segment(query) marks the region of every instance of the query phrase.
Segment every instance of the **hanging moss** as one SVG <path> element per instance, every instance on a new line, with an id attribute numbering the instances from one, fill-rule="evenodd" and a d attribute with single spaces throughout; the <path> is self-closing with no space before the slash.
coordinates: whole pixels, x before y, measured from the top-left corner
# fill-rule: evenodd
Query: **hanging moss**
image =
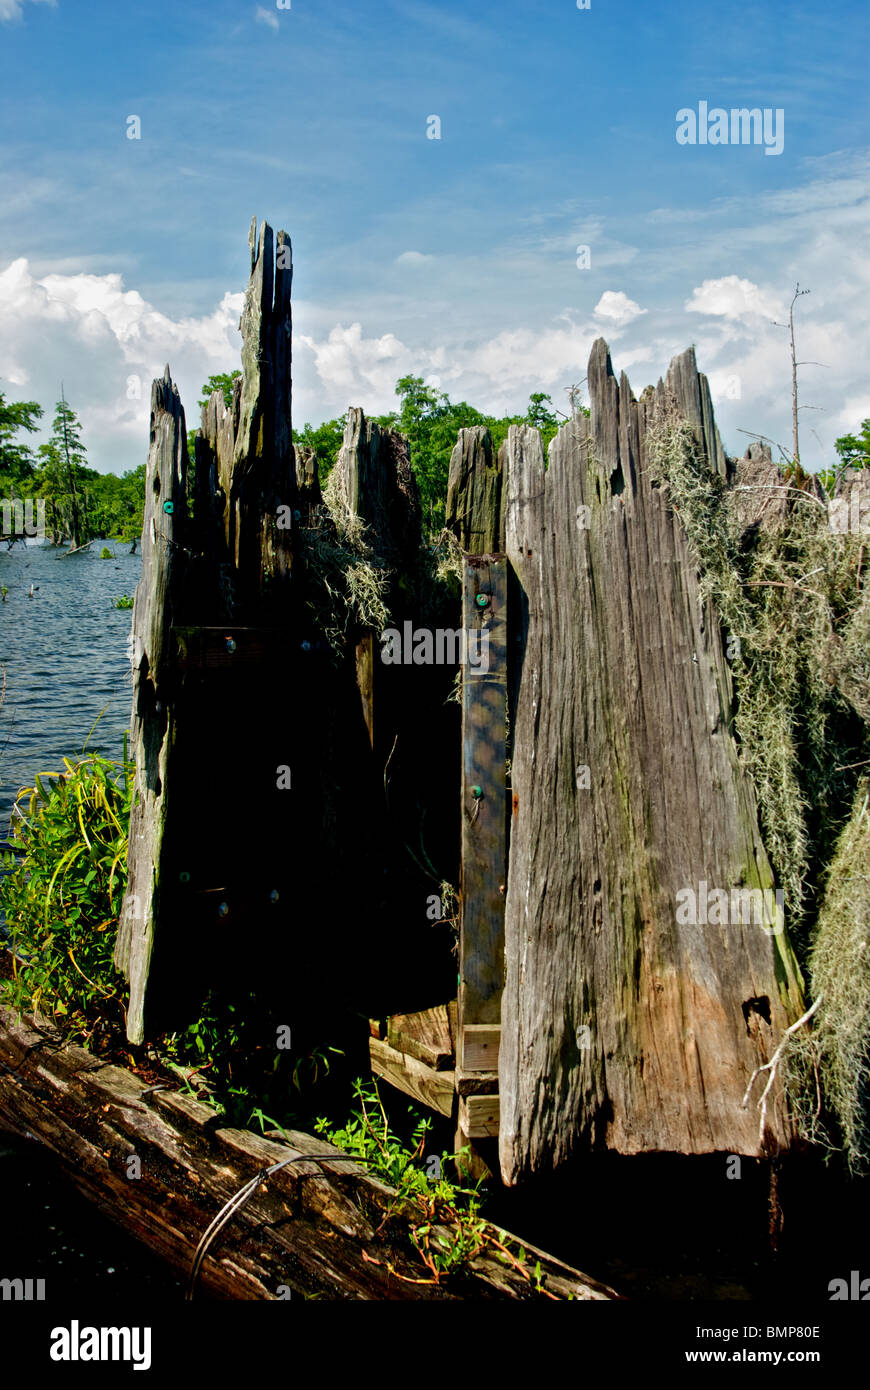
<path id="1" fill-rule="evenodd" d="M 851 817 L 840 837 L 827 876 L 826 890 L 818 919 L 810 960 L 814 998 L 822 998 L 814 1030 L 796 1036 L 789 1053 L 790 1091 L 797 1099 L 805 1134 L 816 1141 L 844 1149 L 851 1169 L 864 1172 L 870 1162 L 870 965 L 870 784 L 865 780 L 859 785 Z M 837 1122 L 840 1136 L 833 1135 L 829 1116 L 823 1112 L 821 1098 Z M 819 1078 L 820 1092 L 813 1083 Z"/>
<path id="2" fill-rule="evenodd" d="M 702 600 L 712 599 L 723 622 L 736 695 L 734 727 L 742 761 L 754 784 L 765 845 L 784 892 L 794 943 L 808 975 L 812 1000 L 823 997 L 812 1024 L 788 1039 L 786 1088 L 805 1135 L 843 1150 L 851 1167 L 861 1169 L 870 1157 L 868 1062 L 870 1055 L 870 832 L 866 783 L 858 783 L 870 760 L 870 594 L 865 540 L 858 534 L 836 534 L 829 528 L 827 507 L 809 483 L 781 480 L 787 502 L 774 525 L 748 529 L 741 513 L 741 493 L 710 469 L 672 396 L 656 406 L 647 434 L 648 468 L 683 525 L 699 573 Z"/>
<path id="3" fill-rule="evenodd" d="M 789 916 L 806 946 L 820 882 L 855 785 L 854 764 L 868 755 L 868 731 L 848 682 L 861 640 L 867 641 L 868 593 L 861 569 L 860 536 L 832 534 L 824 505 L 812 491 L 788 488 L 789 508 L 780 525 L 748 536 L 741 525 L 738 493 L 708 467 L 673 397 L 655 411 L 647 436 L 648 464 L 653 477 L 667 488 L 669 500 L 682 523 L 701 576 L 701 598 L 713 600 L 725 626 L 737 700 L 734 728 L 743 762 L 755 785 L 765 844 L 784 890 Z"/>

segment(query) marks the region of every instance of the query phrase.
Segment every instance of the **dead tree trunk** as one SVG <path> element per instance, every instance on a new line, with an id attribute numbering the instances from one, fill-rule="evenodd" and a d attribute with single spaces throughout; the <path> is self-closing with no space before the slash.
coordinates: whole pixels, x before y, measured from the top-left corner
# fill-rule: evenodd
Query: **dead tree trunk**
<path id="1" fill-rule="evenodd" d="M 508 1183 L 597 1145 L 631 1153 L 650 1151 L 759 1153 L 758 1119 L 740 1103 L 753 1068 L 769 1059 L 785 1027 L 802 1012 L 799 975 L 787 938 L 741 920 L 722 922 L 701 907 L 715 890 L 733 891 L 773 889 L 773 876 L 759 833 L 753 789 L 739 764 L 731 729 L 731 685 L 717 613 L 699 602 L 697 578 L 680 524 L 646 471 L 646 433 L 654 403 L 634 400 L 626 376 L 616 382 L 605 342 L 594 345 L 588 371 L 592 420 L 576 419 L 553 442 L 546 471 L 538 431 L 513 426 L 505 447 L 507 552 L 523 593 L 522 666 L 513 739 L 513 813 L 506 913 L 506 970 L 500 1063 L 502 1173 Z M 705 382 L 690 352 L 675 360 L 656 397 L 673 392 L 712 468 L 726 472 Z M 779 1089 L 770 1108 L 766 1144 L 788 1145 L 792 1131 Z M 695 896 L 699 925 L 683 924 L 686 889 Z"/>
<path id="2" fill-rule="evenodd" d="M 142 1042 L 149 998 L 190 1017 L 211 981 L 213 965 L 238 974 L 238 932 L 242 917 L 251 944 L 260 928 L 270 930 L 286 909 L 273 910 L 288 894 L 286 845 L 294 842 L 299 819 L 290 794 L 293 774 L 314 756 L 289 740 L 300 695 L 296 684 L 286 678 L 294 642 L 291 590 L 296 480 L 290 413 L 290 246 L 283 231 L 277 234 L 277 262 L 272 230 L 265 222 L 257 240 L 255 220 L 250 235 L 251 272 L 242 319 L 244 376 L 237 381 L 230 409 L 218 391 L 209 399 L 196 443 L 196 484 L 192 518 L 188 517 L 184 412 L 168 373 L 154 385 L 143 535 L 143 567 L 134 609 L 134 705 L 132 751 L 137 767 L 128 858 L 129 878 L 116 947 L 116 963 L 130 980 L 128 1039 Z M 245 796 L 261 811 L 241 858 L 235 825 Z M 226 739 L 226 717 L 229 709 L 238 738 Z M 148 988 L 156 971 L 159 988 Z"/>

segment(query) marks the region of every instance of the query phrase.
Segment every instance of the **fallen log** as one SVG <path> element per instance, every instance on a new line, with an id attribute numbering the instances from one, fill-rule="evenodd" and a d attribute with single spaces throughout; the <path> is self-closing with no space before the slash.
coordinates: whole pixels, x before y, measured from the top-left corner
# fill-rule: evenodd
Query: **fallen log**
<path id="1" fill-rule="evenodd" d="M 224 1125 L 216 1109 L 174 1089 L 150 1087 L 132 1072 L 104 1062 L 81 1047 L 65 1042 L 48 1024 L 0 1007 L 0 1116 L 8 1127 L 38 1139 L 56 1155 L 64 1171 L 84 1196 L 188 1279 L 204 1232 L 241 1189 L 269 1166 L 292 1160 L 261 1183 L 207 1248 L 193 1292 L 220 1299 L 271 1300 L 293 1296 L 367 1300 L 540 1298 L 523 1269 L 486 1252 L 445 1282 L 433 1283 L 408 1242 L 413 1213 L 396 1192 L 331 1145 L 308 1134 L 286 1130 L 283 1143 Z M 543 1292 L 559 1299 L 604 1301 L 618 1297 L 614 1291 L 522 1241 L 528 1267 L 540 1262 Z M 501 1232 L 488 1226 L 492 1240 L 501 1241 Z M 329 1156 L 316 1164 L 308 1155 Z"/>

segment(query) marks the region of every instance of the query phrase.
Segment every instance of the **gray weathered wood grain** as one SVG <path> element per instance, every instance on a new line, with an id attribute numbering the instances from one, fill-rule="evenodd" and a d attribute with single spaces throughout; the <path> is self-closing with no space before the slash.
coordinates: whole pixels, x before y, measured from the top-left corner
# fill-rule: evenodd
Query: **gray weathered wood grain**
<path id="1" fill-rule="evenodd" d="M 512 426 L 506 448 L 506 547 L 527 607 L 512 762 L 513 813 L 506 913 L 506 973 L 500 1058 L 501 1170 L 508 1183 L 599 1144 L 627 1153 L 650 1151 L 759 1153 L 758 1116 L 740 1103 L 753 1068 L 766 1061 L 801 1006 L 800 980 L 787 938 L 753 925 L 678 925 L 678 891 L 689 888 L 769 888 L 774 882 L 758 829 L 754 792 L 739 766 L 731 728 L 730 679 L 715 611 L 699 604 L 697 580 L 681 527 L 645 470 L 645 431 L 654 400 L 634 401 L 626 376 L 615 380 L 605 343 L 593 347 L 588 374 L 592 420 L 576 419 L 553 440 L 546 471 L 538 431 Z M 684 354 L 672 364 L 667 383 L 704 444 L 711 467 L 724 468 L 705 384 L 696 376 L 693 354 Z M 778 1086 L 769 1111 L 769 1143 L 788 1145 L 792 1132 Z"/>

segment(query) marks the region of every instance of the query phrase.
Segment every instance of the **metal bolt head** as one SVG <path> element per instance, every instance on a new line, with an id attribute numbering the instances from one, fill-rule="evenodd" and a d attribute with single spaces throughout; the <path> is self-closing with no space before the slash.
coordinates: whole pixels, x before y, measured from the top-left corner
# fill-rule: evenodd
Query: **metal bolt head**
<path id="1" fill-rule="evenodd" d="M 478 607 L 482 609 L 488 607 L 490 603 L 490 596 L 484 593 L 478 593 L 475 598 L 475 602 Z"/>
<path id="2" fill-rule="evenodd" d="M 482 786 L 476 785 L 471 788 L 472 794 L 475 799 L 480 799 L 483 795 L 483 791 Z"/>
<path id="3" fill-rule="evenodd" d="M 279 894 L 278 890 L 274 889 L 270 891 L 269 899 L 270 903 L 274 905 L 279 901 L 280 894 Z"/>
<path id="4" fill-rule="evenodd" d="M 234 638 L 228 635 L 225 639 L 226 650 L 228 654 L 233 654 L 237 649 L 237 644 Z"/>
<path id="5" fill-rule="evenodd" d="M 307 652 L 311 651 L 311 643 L 307 640 L 303 640 L 300 644 L 302 651 Z"/>
<path id="6" fill-rule="evenodd" d="M 298 521 L 301 520 L 301 510 L 297 509 L 293 512 L 294 520 Z"/>
<path id="7" fill-rule="evenodd" d="M 229 916 L 230 910 L 229 905 L 225 902 L 219 904 L 217 911 L 219 917 L 224 919 Z"/>
<path id="8" fill-rule="evenodd" d="M 181 871 L 179 874 L 179 882 L 183 883 L 187 883 L 190 881 L 191 877 L 190 873 L 187 871 Z"/>
<path id="9" fill-rule="evenodd" d="M 174 503 L 170 500 L 168 500 L 163 503 L 163 511 L 167 514 L 171 515 L 174 511 Z"/>

